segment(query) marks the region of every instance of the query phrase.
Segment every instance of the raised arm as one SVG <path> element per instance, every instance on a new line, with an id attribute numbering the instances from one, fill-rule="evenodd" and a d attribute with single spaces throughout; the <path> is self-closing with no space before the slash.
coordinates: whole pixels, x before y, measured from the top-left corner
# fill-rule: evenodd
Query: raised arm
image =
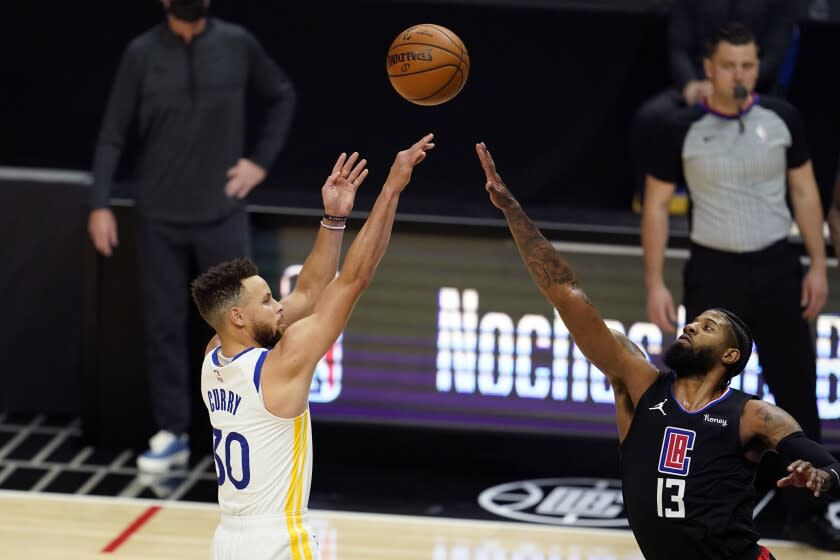
<path id="1" fill-rule="evenodd" d="M 357 190 L 367 176 L 366 159 L 357 162 L 359 154 L 355 152 L 348 158 L 344 152 L 340 155 L 321 190 L 325 214 L 321 221 L 315 244 L 303 265 L 294 289 L 282 302 L 287 326 L 310 314 L 328 284 L 336 274 L 346 219 L 352 210 Z"/>
<path id="2" fill-rule="evenodd" d="M 288 327 L 280 341 L 270 353 L 263 367 L 262 383 L 266 407 L 273 413 L 283 417 L 291 417 L 301 413 L 307 408 L 310 385 L 317 363 L 335 341 L 344 328 L 359 297 L 372 280 L 376 269 L 388 245 L 400 194 L 409 182 L 414 167 L 425 159 L 426 152 L 435 146 L 431 142 L 433 135 L 429 134 L 406 150 L 399 152 L 372 210 L 364 225 L 350 246 L 340 275 L 329 283 L 322 296 L 316 303 L 312 314 Z"/>
<path id="3" fill-rule="evenodd" d="M 527 269 L 544 296 L 555 307 L 583 354 L 608 377 L 615 390 L 627 390 L 635 403 L 656 378 L 658 372 L 644 357 L 624 346 L 620 340 L 614 336 L 577 282 L 574 272 L 569 264 L 535 226 L 506 186 L 497 171 L 491 155 L 484 144 L 476 144 L 477 152 L 486 176 L 486 188 L 493 204 L 503 212 L 514 240 Z"/>

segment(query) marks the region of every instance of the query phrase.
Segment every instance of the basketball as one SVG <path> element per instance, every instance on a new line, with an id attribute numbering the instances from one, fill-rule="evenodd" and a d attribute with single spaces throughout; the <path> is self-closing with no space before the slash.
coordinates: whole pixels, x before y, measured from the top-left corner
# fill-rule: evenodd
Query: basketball
<path id="1" fill-rule="evenodd" d="M 444 27 L 432 24 L 421 24 L 409 28 L 398 35 L 391 45 L 387 55 L 386 66 L 390 81 L 395 90 L 406 100 L 419 105 L 430 106 L 442 104 L 454 98 L 462 89 L 467 80 L 469 69 L 469 57 L 462 41 L 456 34 Z"/>

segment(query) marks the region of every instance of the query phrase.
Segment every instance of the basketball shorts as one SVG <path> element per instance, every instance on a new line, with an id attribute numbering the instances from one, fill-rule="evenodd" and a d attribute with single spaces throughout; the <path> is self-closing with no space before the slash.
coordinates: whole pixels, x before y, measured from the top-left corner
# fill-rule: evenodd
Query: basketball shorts
<path id="1" fill-rule="evenodd" d="M 216 530 L 212 541 L 210 559 L 216 560 L 321 560 L 314 531 L 308 520 L 298 516 L 292 518 L 281 515 L 233 516 L 222 514 L 221 522 Z"/>

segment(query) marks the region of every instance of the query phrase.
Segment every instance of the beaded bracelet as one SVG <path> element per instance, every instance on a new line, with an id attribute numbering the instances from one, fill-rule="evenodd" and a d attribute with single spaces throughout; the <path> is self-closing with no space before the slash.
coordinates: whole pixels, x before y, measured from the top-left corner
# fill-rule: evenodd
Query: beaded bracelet
<path id="1" fill-rule="evenodd" d="M 323 227 L 330 230 L 342 230 L 346 229 L 346 224 L 344 224 L 340 226 L 333 226 L 324 224 L 323 222 L 324 221 L 320 222 L 321 227 Z"/>

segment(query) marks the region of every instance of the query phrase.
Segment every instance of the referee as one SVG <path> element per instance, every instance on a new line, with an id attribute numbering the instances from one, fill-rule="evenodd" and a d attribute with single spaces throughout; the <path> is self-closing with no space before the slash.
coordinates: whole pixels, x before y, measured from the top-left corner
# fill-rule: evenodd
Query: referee
<path id="1" fill-rule="evenodd" d="M 752 93 L 759 73 L 758 47 L 753 35 L 745 26 L 735 23 L 724 26 L 710 40 L 703 68 L 712 85 L 711 95 L 696 105 L 674 113 L 666 127 L 648 149 L 646 187 L 642 226 L 649 318 L 667 333 L 675 330 L 676 313 L 672 297 L 663 280 L 663 260 L 668 237 L 668 204 L 677 184 L 686 184 L 691 198 L 691 256 L 684 269 L 684 302 L 687 318 L 693 318 L 707 308 L 727 307 L 752 326 L 764 376 L 778 405 L 793 415 L 809 438 L 820 442 L 820 424 L 816 400 L 816 366 L 815 349 L 808 321 L 815 319 L 826 302 L 828 292 L 821 203 L 798 112 L 785 101 Z M 785 494 L 787 536 L 823 549 L 840 550 L 840 533 L 800 495 Z M 797 250 L 787 240 L 794 218 L 810 258 L 810 267 L 804 275 Z M 793 219 L 785 200 L 789 185 Z"/>

